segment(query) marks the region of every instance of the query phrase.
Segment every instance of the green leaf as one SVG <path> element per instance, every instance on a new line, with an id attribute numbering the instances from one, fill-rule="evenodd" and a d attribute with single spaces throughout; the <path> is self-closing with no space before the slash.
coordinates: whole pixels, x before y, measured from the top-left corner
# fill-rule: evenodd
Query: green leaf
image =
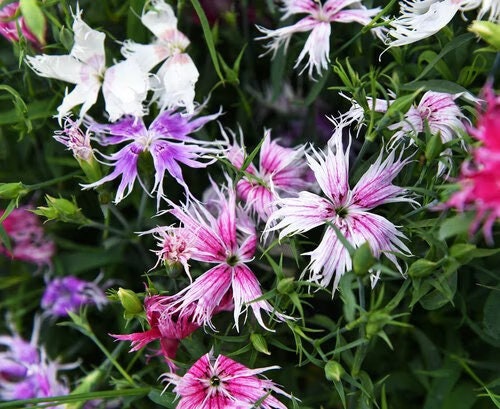
<path id="1" fill-rule="evenodd" d="M 445 80 L 429 80 L 425 81 L 420 81 L 408 83 L 401 86 L 401 89 L 409 91 L 421 89 L 423 90 L 454 94 L 458 94 L 462 93 L 470 95 L 470 92 L 465 88 L 453 82 Z"/>
<path id="2" fill-rule="evenodd" d="M 207 18 L 203 9 L 198 0 L 190 0 L 197 14 L 200 21 L 209 52 L 211 58 L 216 72 L 220 80 L 224 83 L 225 81 L 221 71 L 214 42 L 213 37 Z"/>
<path id="3" fill-rule="evenodd" d="M 162 391 L 156 389 L 152 389 L 148 394 L 148 398 L 156 404 L 166 408 L 173 409 L 177 406 L 174 402 L 176 396 L 174 393 L 170 392 L 160 392 Z"/>
<path id="4" fill-rule="evenodd" d="M 447 219 L 442 223 L 438 233 L 438 240 L 444 240 L 450 237 L 465 233 L 467 232 L 472 221 L 475 216 L 471 213 L 467 214 L 460 214 L 451 218 Z"/>
<path id="5" fill-rule="evenodd" d="M 500 294 L 498 290 L 493 290 L 491 292 L 486 300 L 483 310 L 483 324 L 485 333 L 495 339 L 500 341 L 500 313 L 499 315 L 500 307 Z"/>
<path id="6" fill-rule="evenodd" d="M 45 44 L 45 29 L 46 25 L 45 18 L 36 0 L 20 0 L 20 9 L 27 26 L 36 37 L 41 44 Z"/>

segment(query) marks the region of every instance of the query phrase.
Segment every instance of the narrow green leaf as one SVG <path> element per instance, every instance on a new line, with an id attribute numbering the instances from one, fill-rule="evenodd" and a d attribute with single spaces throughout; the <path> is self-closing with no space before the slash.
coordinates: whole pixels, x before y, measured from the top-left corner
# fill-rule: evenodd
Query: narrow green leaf
<path id="1" fill-rule="evenodd" d="M 20 9 L 27 26 L 36 37 L 41 44 L 45 44 L 45 26 L 46 28 L 45 18 L 36 0 L 20 0 Z"/>

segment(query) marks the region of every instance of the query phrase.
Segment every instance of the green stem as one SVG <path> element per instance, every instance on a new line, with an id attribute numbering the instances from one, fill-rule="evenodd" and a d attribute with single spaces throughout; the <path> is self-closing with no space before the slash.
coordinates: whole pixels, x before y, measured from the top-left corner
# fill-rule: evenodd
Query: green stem
<path id="1" fill-rule="evenodd" d="M 30 185 L 26 185 L 26 187 L 30 190 L 35 190 L 55 184 L 72 178 L 76 176 L 80 175 L 81 171 L 76 171 L 66 175 L 52 179 L 48 181 L 43 182 L 36 184 Z"/>

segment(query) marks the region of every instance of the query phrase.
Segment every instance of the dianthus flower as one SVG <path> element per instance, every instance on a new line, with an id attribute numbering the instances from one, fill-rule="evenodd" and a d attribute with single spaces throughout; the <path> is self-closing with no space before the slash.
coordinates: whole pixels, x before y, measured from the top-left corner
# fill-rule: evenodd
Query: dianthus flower
<path id="1" fill-rule="evenodd" d="M 27 26 L 23 17 L 21 16 L 16 17 L 20 6 L 19 2 L 14 2 L 4 5 L 5 1 L 3 0 L 0 3 L 0 34 L 10 41 L 15 42 L 19 42 L 19 29 L 22 36 L 23 36 L 37 48 L 41 48 L 42 44 L 31 31 Z"/>
<path id="2" fill-rule="evenodd" d="M 249 175 L 242 178 L 237 184 L 237 192 L 248 208 L 259 216 L 265 222 L 275 208 L 274 202 L 281 197 L 295 196 L 299 190 L 307 189 L 312 184 L 305 179 L 309 169 L 305 160 L 303 147 L 295 148 L 289 148 L 281 146 L 275 141 L 271 141 L 270 130 L 266 130 L 260 150 L 259 168 L 251 164 L 244 170 Z M 235 167 L 241 168 L 245 159 L 245 150 L 235 142 L 227 153 L 227 157 Z"/>
<path id="3" fill-rule="evenodd" d="M 495 95 L 489 84 L 484 88 L 484 94 L 487 104 L 479 118 L 475 129 L 468 129 L 471 135 L 482 142 L 482 146 L 475 149 L 472 153 L 473 157 L 472 162 L 468 161 L 463 163 L 459 180 L 460 190 L 452 195 L 446 204 L 449 207 L 455 207 L 458 211 L 475 210 L 476 216 L 470 228 L 471 233 L 475 231 L 480 223 L 484 220 L 483 232 L 487 241 L 493 244 L 492 230 L 493 224 L 500 215 L 500 176 L 498 171 L 500 164 L 500 96 Z"/>
<path id="4" fill-rule="evenodd" d="M 331 23 L 339 22 L 344 23 L 356 22 L 363 25 L 369 24 L 374 16 L 379 12 L 381 8 L 367 9 L 357 0 L 327 0 L 324 4 L 314 0 L 284 0 L 282 21 L 295 14 L 308 14 L 294 25 L 272 30 L 261 27 L 256 27 L 265 35 L 258 40 L 271 40 L 266 47 L 274 56 L 279 48 L 283 45 L 287 48 L 291 37 L 294 33 L 305 32 L 311 32 L 293 68 L 297 68 L 307 55 L 309 59 L 301 72 L 308 68 L 308 75 L 312 78 L 315 70 L 319 75 L 328 68 L 330 48 Z M 354 8 L 345 10 L 349 5 Z"/>
<path id="5" fill-rule="evenodd" d="M 142 104 L 147 95 L 149 80 L 135 61 L 122 61 L 106 70 L 104 42 L 105 34 L 90 28 L 81 18 L 81 10 L 77 9 L 73 17 L 74 44 L 69 55 L 46 55 L 28 56 L 26 60 L 28 65 L 40 76 L 76 84 L 75 88 L 68 94 L 67 92 L 61 104 L 57 109 L 59 121 L 68 114 L 70 110 L 76 106 L 81 105 L 80 118 L 96 103 L 101 85 L 102 85 L 106 108 L 111 121 L 115 120 L 124 115 L 142 116 L 146 112 Z"/>
<path id="6" fill-rule="evenodd" d="M 51 259 L 55 252 L 55 243 L 46 236 L 38 216 L 31 212 L 28 207 L 22 207 L 13 210 L 1 224 L 12 242 L 10 251 L 5 247 L 0 244 L 0 252 L 5 254 L 16 260 L 27 261 L 39 265 L 51 265 Z M 5 212 L 0 210 L 0 216 Z"/>
<path id="7" fill-rule="evenodd" d="M 37 398 L 67 395 L 69 391 L 65 384 L 61 383 L 57 376 L 59 370 L 73 368 L 75 364 L 62 365 L 48 359 L 43 348 L 38 345 L 38 340 L 40 321 L 36 317 L 30 343 L 25 341 L 12 329 L 13 336 L 0 335 L 0 347 L 5 348 L 0 353 L 0 400 L 9 400 Z"/>
<path id="8" fill-rule="evenodd" d="M 162 354 L 171 371 L 175 371 L 177 368 L 173 361 L 175 359 L 178 347 L 181 340 L 187 337 L 193 332 L 201 326 L 193 320 L 194 304 L 189 305 L 180 313 L 174 311 L 174 304 L 178 297 L 176 296 L 165 296 L 155 295 L 146 297 L 144 301 L 144 306 L 149 327 L 147 331 L 129 334 L 117 335 L 111 334 L 114 338 L 124 341 L 131 341 L 131 352 L 141 349 L 151 342 L 158 340 L 160 341 L 160 349 L 156 355 Z M 232 309 L 232 300 L 227 297 L 216 308 L 213 313 Z"/>
<path id="9" fill-rule="evenodd" d="M 280 230 L 279 238 L 305 232 L 320 226 L 327 225 L 323 237 L 317 248 L 305 254 L 310 256 L 309 268 L 311 281 L 325 287 L 329 284 L 334 276 L 333 289 L 337 288 L 341 276 L 352 268 L 352 261 L 348 250 L 340 240 L 333 225 L 355 249 L 367 241 L 374 256 L 379 258 L 383 253 L 400 271 L 394 252 L 411 252 L 399 238 L 406 238 L 390 221 L 379 215 L 372 213 L 371 209 L 386 203 L 412 200 L 405 197 L 405 190 L 392 184 L 392 181 L 408 161 L 396 160 L 393 152 L 382 162 L 382 152 L 352 190 L 349 185 L 348 175 L 349 167 L 349 148 L 344 152 L 340 135 L 338 131 L 333 137 L 324 153 L 313 150 L 312 154 L 307 156 L 308 162 L 325 197 L 306 191 L 300 192 L 298 197 L 281 199 L 278 203 L 279 209 L 272 214 L 267 223 L 266 232 Z M 378 277 L 374 275 L 372 279 L 374 285 Z"/>
<path id="10" fill-rule="evenodd" d="M 73 276 L 68 276 L 64 277 L 57 277 L 48 282 L 41 301 L 41 306 L 49 316 L 58 317 L 67 317 L 69 312 L 77 312 L 82 307 L 86 305 L 95 305 L 99 308 L 105 305 L 108 301 L 102 289 L 94 282 L 89 282 Z"/>
<path id="11" fill-rule="evenodd" d="M 83 185 L 85 189 L 96 187 L 120 177 L 121 179 L 115 198 L 115 203 L 119 202 L 131 192 L 138 175 L 138 164 L 139 156 L 143 153 L 149 153 L 152 157 L 155 170 L 155 177 L 151 191 L 157 193 L 158 205 L 160 200 L 164 196 L 163 181 L 166 171 L 189 193 L 189 189 L 183 178 L 180 163 L 193 168 L 202 168 L 212 163 L 221 151 L 218 143 L 197 140 L 187 135 L 198 130 L 209 121 L 218 117 L 220 113 L 196 118 L 173 111 L 163 111 L 147 129 L 141 118 L 125 117 L 113 124 L 100 124 L 92 120 L 88 120 L 89 129 L 95 133 L 95 138 L 102 146 L 128 143 L 123 148 L 110 155 L 101 154 L 105 159 L 111 161 L 106 165 L 115 167 L 111 173 L 94 183 Z"/>
<path id="12" fill-rule="evenodd" d="M 413 43 L 434 35 L 448 24 L 458 12 L 466 12 L 481 7 L 478 14 L 478 19 L 481 19 L 484 15 L 489 14 L 489 20 L 495 22 L 499 22 L 500 18 L 500 2 L 492 0 L 405 0 L 399 2 L 401 15 L 390 23 L 392 27 L 388 32 L 386 42 L 391 47 L 395 47 Z"/>
<path id="13" fill-rule="evenodd" d="M 158 103 L 162 109 L 175 109 L 179 107 L 185 107 L 187 113 L 192 114 L 194 109 L 195 85 L 200 74 L 191 58 L 185 51 L 190 43 L 189 39 L 177 29 L 177 19 L 171 6 L 162 0 L 152 0 L 148 5 L 150 9 L 141 15 L 141 21 L 157 38 L 150 44 L 139 44 L 129 40 L 125 42 L 122 48 L 122 54 L 129 60 L 136 61 L 144 72 L 148 72 L 161 62 L 165 61 L 152 78 L 152 83 L 151 87 L 154 91 L 152 99 Z"/>
<path id="14" fill-rule="evenodd" d="M 201 275 L 191 284 L 179 293 L 178 308 L 182 316 L 184 309 L 196 304 L 192 319 L 201 325 L 207 324 L 212 326 L 211 319 L 221 301 L 230 294 L 234 301 L 234 318 L 236 329 L 239 330 L 239 316 L 250 307 L 260 325 L 266 328 L 262 318 L 261 310 L 273 315 L 280 320 L 285 320 L 285 316 L 276 312 L 269 302 L 264 300 L 254 301 L 262 296 L 260 285 L 254 273 L 246 264 L 252 260 L 256 250 L 257 242 L 257 235 L 255 226 L 249 216 L 240 208 L 236 204 L 236 196 L 233 188 L 227 188 L 221 191 L 214 184 L 214 191 L 217 196 L 214 204 L 216 215 L 212 215 L 205 206 L 198 202 L 194 202 L 183 208 L 171 203 L 172 207 L 168 212 L 177 218 L 183 225 L 185 230 L 192 235 L 192 245 L 195 250 L 192 252 L 191 259 L 207 263 L 215 264 L 215 266 Z"/>
<path id="15" fill-rule="evenodd" d="M 231 409 L 249 409 L 253 408 L 272 409 L 286 409 L 286 406 L 269 393 L 273 392 L 290 397 L 273 382 L 267 379 L 262 379 L 257 376 L 265 371 L 280 368 L 276 366 L 263 368 L 251 369 L 223 355 L 215 356 L 210 352 L 202 356 L 182 377 L 173 373 L 166 373 L 162 376 L 165 381 L 175 385 L 174 391 L 180 398 L 177 409 L 214 409 L 218 408 Z"/>

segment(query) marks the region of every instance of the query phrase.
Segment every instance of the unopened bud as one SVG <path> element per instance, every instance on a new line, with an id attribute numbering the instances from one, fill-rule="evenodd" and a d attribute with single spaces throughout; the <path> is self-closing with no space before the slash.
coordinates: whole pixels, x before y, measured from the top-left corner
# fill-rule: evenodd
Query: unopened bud
<path id="1" fill-rule="evenodd" d="M 413 278 L 423 278 L 429 276 L 437 269 L 438 265 L 437 263 L 426 259 L 419 259 L 410 266 L 408 270 L 408 275 Z"/>
<path id="2" fill-rule="evenodd" d="M 267 355 L 270 355 L 265 338 L 260 334 L 256 333 L 252 333 L 250 336 L 250 340 L 254 348 L 259 352 L 263 353 Z"/>
<path id="3" fill-rule="evenodd" d="M 294 281 L 294 277 L 288 277 L 280 280 L 277 285 L 277 291 L 281 294 L 289 294 L 293 292 L 295 287 Z"/>
<path id="4" fill-rule="evenodd" d="M 88 220 L 82 213 L 80 208 L 77 207 L 75 200 L 71 201 L 63 198 L 56 198 L 46 195 L 47 207 L 38 207 L 33 213 L 46 217 L 49 221 L 55 219 L 70 223 L 83 224 L 87 224 Z"/>
<path id="5" fill-rule="evenodd" d="M 500 51 L 500 25 L 492 22 L 486 21 L 473 21 L 473 23 L 469 26 L 468 30 L 474 33 L 498 51 Z"/>
<path id="6" fill-rule="evenodd" d="M 368 272 L 371 267 L 375 264 L 376 258 L 372 254 L 369 244 L 366 242 L 355 250 L 353 257 L 353 270 L 356 275 L 361 276 L 365 276 Z"/>
<path id="7" fill-rule="evenodd" d="M 18 199 L 27 194 L 29 190 L 25 185 L 20 182 L 13 183 L 0 183 L 0 199 Z"/>
<path id="8" fill-rule="evenodd" d="M 117 293 L 119 299 L 125 311 L 125 315 L 135 315 L 139 314 L 143 312 L 143 306 L 139 298 L 132 290 L 126 289 L 120 287 Z"/>
<path id="9" fill-rule="evenodd" d="M 325 376 L 329 381 L 339 382 L 345 372 L 344 368 L 342 366 L 339 362 L 332 360 L 331 360 L 326 363 L 324 370 L 325 372 Z"/>

